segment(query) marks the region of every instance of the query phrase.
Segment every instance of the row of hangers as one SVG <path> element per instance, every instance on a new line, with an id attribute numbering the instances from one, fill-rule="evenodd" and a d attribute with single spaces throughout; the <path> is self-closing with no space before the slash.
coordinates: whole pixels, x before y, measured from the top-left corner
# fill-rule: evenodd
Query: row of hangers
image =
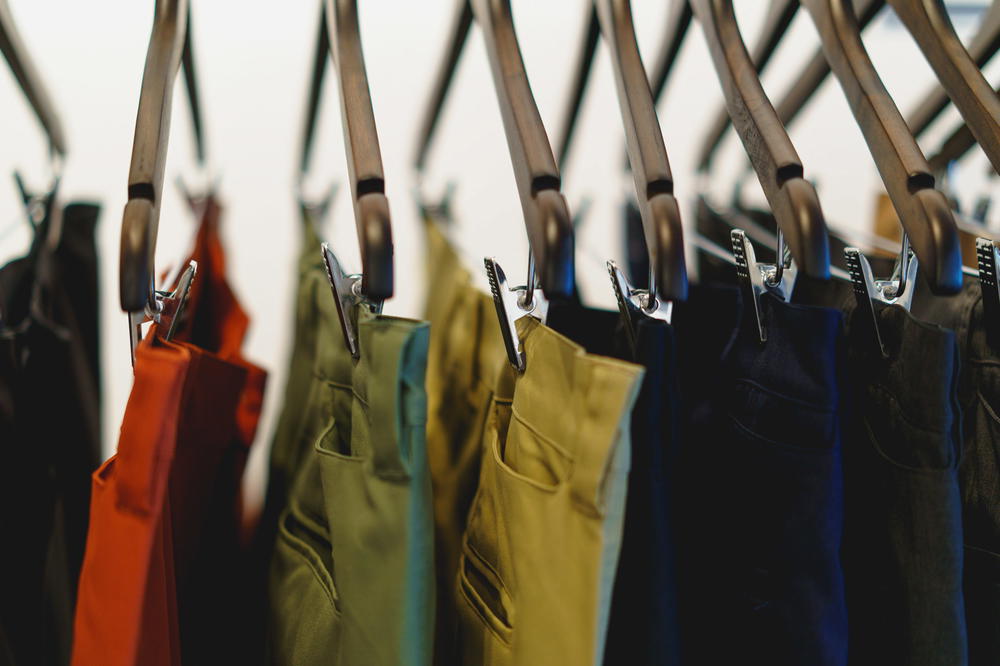
<path id="1" fill-rule="evenodd" d="M 525 72 L 509 0 L 459 0 L 443 60 L 421 124 L 413 164 L 420 180 L 467 36 L 475 23 L 482 29 L 530 246 L 528 274 L 524 286 L 510 287 L 498 261 L 485 260 L 511 363 L 524 370 L 514 322 L 525 315 L 544 316 L 546 300 L 575 297 L 573 221 L 561 189 L 560 167 L 565 163 L 599 38 L 606 40 L 611 56 L 628 155 L 649 258 L 649 280 L 639 289 L 610 261 L 609 270 L 626 319 L 647 316 L 669 321 L 671 303 L 686 298 L 688 288 L 680 208 L 656 109 L 691 21 L 698 18 L 725 96 L 726 110 L 718 115 L 698 160 L 700 170 L 707 172 L 727 125 L 734 124 L 777 223 L 775 265 L 757 264 L 745 230 L 734 229 L 732 257 L 754 302 L 767 290 L 789 299 L 796 274 L 831 279 L 828 231 L 819 198 L 785 129 L 832 70 L 841 85 L 905 232 L 896 271 L 890 279 L 875 279 L 863 253 L 849 247 L 847 265 L 864 310 L 874 313 L 873 301 L 908 304 L 918 266 L 936 295 L 954 294 L 961 288 L 963 271 L 956 219 L 947 199 L 935 186 L 943 166 L 979 144 L 996 170 L 1000 164 L 1000 99 L 979 70 L 1000 47 L 1000 2 L 994 3 L 968 50 L 959 40 L 940 0 L 771 0 L 763 30 L 751 53 L 742 39 L 731 0 L 674 0 L 668 15 L 663 45 L 650 78 L 642 65 L 629 0 L 595 0 L 587 5 L 588 18 L 555 158 Z M 346 274 L 330 247 L 324 246 L 324 255 L 347 346 L 356 357 L 359 352 L 351 306 L 359 303 L 377 312 L 392 294 L 394 278 L 391 221 L 378 138 L 361 44 L 356 0 L 323 0 L 302 145 L 299 183 L 308 170 L 326 65 L 332 60 L 338 83 L 349 181 L 362 264 L 361 274 Z M 199 163 L 204 164 L 204 142 L 191 41 L 189 0 L 157 0 L 142 81 L 121 237 L 120 300 L 129 317 L 134 351 L 142 320 L 176 317 L 183 304 L 184 288 L 166 293 L 155 289 L 154 259 L 174 82 L 183 66 Z M 934 69 L 940 83 L 907 123 L 884 87 L 861 41 L 861 32 L 886 3 L 894 9 Z M 807 64 L 788 96 L 775 108 L 768 99 L 759 78 L 800 6 L 804 6 L 820 34 L 820 50 Z M 0 46 L 49 138 L 53 154 L 62 157 L 66 149 L 62 128 L 13 24 L 5 0 L 0 0 Z M 966 122 L 929 163 L 915 141 L 951 99 Z M 994 242 L 980 238 L 978 275 L 997 301 L 989 310 L 1000 310 L 994 277 L 999 254 Z M 180 284 L 189 285 L 196 267 L 189 266 Z M 766 338 L 766 324 L 757 310 L 762 340 Z M 697 247 L 712 249 L 705 239 L 695 238 Z"/>

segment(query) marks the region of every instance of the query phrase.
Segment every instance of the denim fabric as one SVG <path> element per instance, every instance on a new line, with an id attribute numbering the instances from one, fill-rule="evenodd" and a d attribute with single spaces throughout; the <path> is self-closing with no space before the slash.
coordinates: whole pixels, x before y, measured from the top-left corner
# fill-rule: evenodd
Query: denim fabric
<path id="1" fill-rule="evenodd" d="M 958 394 L 962 413 L 963 450 L 959 473 L 962 496 L 964 542 L 964 594 L 969 647 L 969 664 L 973 666 L 991 666 L 1000 663 L 1000 415 L 1000 352 L 989 344 L 984 318 L 982 290 L 978 278 L 968 278 L 959 296 L 948 298 L 935 297 L 919 284 L 912 310 L 920 316 L 956 331 L 962 362 Z"/>
<path id="2" fill-rule="evenodd" d="M 850 618 L 850 665 L 959 666 L 968 663 L 962 589 L 962 529 L 958 472 L 961 438 L 956 391 L 958 376 L 958 352 L 953 332 L 920 321 L 899 306 L 880 308 L 877 316 L 888 359 L 875 351 L 869 323 L 854 314 L 851 319 L 849 364 L 853 414 L 850 437 L 845 438 L 845 477 L 847 489 L 844 556 Z"/>
<path id="3" fill-rule="evenodd" d="M 693 289 L 687 303 L 678 304 L 674 318 L 679 356 L 683 444 L 678 475 L 685 501 L 681 505 L 680 593 L 685 664 L 845 665 L 847 624 L 840 553 L 843 515 L 839 381 L 837 372 L 841 346 L 842 316 L 833 309 L 791 305 L 765 295 L 761 301 L 768 320 L 768 341 L 762 344 L 748 308 L 741 307 L 736 291 L 704 288 Z"/>
<path id="4" fill-rule="evenodd" d="M 617 312 L 597 310 L 569 304 L 552 303 L 546 323 L 592 353 L 612 356 L 642 364 L 646 371 L 637 401 L 631 415 L 631 443 L 632 465 L 629 473 L 624 530 L 614 588 L 604 664 L 680 664 L 680 651 L 677 600 L 676 538 L 673 495 L 676 451 L 679 441 L 676 431 L 677 379 L 673 331 L 665 322 L 647 319 L 639 322 L 635 355 L 629 347 Z"/>

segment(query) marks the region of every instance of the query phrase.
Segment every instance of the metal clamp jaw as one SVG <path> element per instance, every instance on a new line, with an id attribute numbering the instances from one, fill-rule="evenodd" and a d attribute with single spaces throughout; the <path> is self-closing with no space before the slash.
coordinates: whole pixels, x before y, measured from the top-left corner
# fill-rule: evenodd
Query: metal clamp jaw
<path id="1" fill-rule="evenodd" d="M 373 314 L 382 314 L 383 300 L 374 301 L 367 298 L 361 291 L 362 279 L 362 274 L 348 274 L 343 270 L 339 261 L 327 243 L 322 243 L 322 256 L 336 306 L 339 320 L 346 345 L 352 357 L 356 360 L 360 357 L 360 349 L 358 339 L 357 322 L 354 316 L 354 306 L 360 306 L 367 307 Z"/>
<path id="2" fill-rule="evenodd" d="M 176 281 L 176 288 L 172 291 L 154 290 L 155 305 L 148 305 L 142 310 L 128 312 L 130 349 L 132 362 L 134 367 L 137 348 L 142 339 L 141 325 L 149 321 L 155 322 L 162 327 L 166 325 L 166 332 L 163 337 L 168 341 L 173 338 L 182 319 L 193 282 L 197 272 L 198 263 L 192 259 Z"/>
<path id="3" fill-rule="evenodd" d="M 858 312 L 869 320 L 868 325 L 874 334 L 874 342 L 882 357 L 889 357 L 879 330 L 875 302 L 891 305 L 898 305 L 909 311 L 913 302 L 914 288 L 919 264 L 904 233 L 901 256 L 890 279 L 884 280 L 875 279 L 869 262 L 858 248 L 851 247 L 845 248 L 845 257 L 858 305 Z"/>
<path id="4" fill-rule="evenodd" d="M 984 323 L 986 328 L 988 341 L 995 350 L 1000 350 L 1000 287 L 998 283 L 997 268 L 1000 263 L 1000 250 L 995 241 L 985 238 L 977 238 L 976 243 L 980 285 L 982 290 Z"/>
<path id="5" fill-rule="evenodd" d="M 548 312 L 548 302 L 539 288 L 529 290 L 527 286 L 509 287 L 506 276 L 501 267 L 494 258 L 486 257 L 484 262 L 495 306 L 498 316 L 502 335 L 510 363 L 520 373 L 524 373 L 526 366 L 526 358 L 516 328 L 516 321 L 526 316 L 532 316 L 544 323 Z M 529 275 L 533 276 L 533 272 L 529 270 Z"/>
<path id="6" fill-rule="evenodd" d="M 635 288 L 614 261 L 610 260 L 606 263 L 616 299 L 631 349 L 634 355 L 637 349 L 637 325 L 642 317 L 659 320 L 671 324 L 673 301 L 661 301 L 655 295 L 651 296 L 648 290 Z"/>
<path id="7" fill-rule="evenodd" d="M 785 302 L 790 300 L 798 272 L 788 252 L 780 230 L 778 236 L 778 247 L 776 252 L 777 264 L 757 263 L 753 247 L 743 230 L 733 229 L 730 234 L 739 282 L 753 305 L 761 343 L 767 341 L 767 328 L 763 309 L 759 298 L 765 293 L 772 293 Z"/>

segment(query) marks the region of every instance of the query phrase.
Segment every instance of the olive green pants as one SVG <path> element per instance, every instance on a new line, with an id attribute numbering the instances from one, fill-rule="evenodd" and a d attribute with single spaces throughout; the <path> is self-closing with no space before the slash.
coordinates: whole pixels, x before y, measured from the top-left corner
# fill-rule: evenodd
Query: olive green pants
<path id="1" fill-rule="evenodd" d="M 314 346 L 311 365 L 295 352 L 286 396 L 303 402 L 284 406 L 271 466 L 285 473 L 290 490 L 277 529 L 268 584 L 268 650 L 270 663 L 300 666 L 339 664 L 392 665 L 429 664 L 431 659 L 434 607 L 432 507 L 425 446 L 426 394 L 423 387 L 430 327 L 419 322 L 358 312 L 360 358 L 355 361 L 346 348 L 321 263 L 310 263 L 309 254 L 320 257 L 318 242 L 310 232 L 303 258 L 299 297 L 299 321 L 312 320 Z M 298 343 L 310 337 L 303 331 Z"/>
<path id="2" fill-rule="evenodd" d="M 498 377 L 485 428 L 479 486 L 467 522 L 455 591 L 460 614 L 459 647 L 462 664 L 481 666 L 562 664 L 580 666 L 601 664 L 614 576 L 620 547 L 630 453 L 629 440 L 630 413 L 638 393 L 643 369 L 636 365 L 584 353 L 582 348 L 528 317 L 517 322 L 528 364 L 520 377 L 507 365 Z"/>
<path id="3" fill-rule="evenodd" d="M 462 541 L 469 509 L 478 486 L 483 434 L 498 371 L 506 362 L 505 351 L 492 298 L 474 286 L 472 278 L 434 220 L 426 219 L 428 281 L 429 285 L 425 316 L 432 326 L 426 380 L 428 399 L 427 449 L 433 490 L 437 587 L 437 613 L 435 639 L 435 664 L 446 666 L 457 663 L 456 647 L 457 613 L 454 592 Z"/>

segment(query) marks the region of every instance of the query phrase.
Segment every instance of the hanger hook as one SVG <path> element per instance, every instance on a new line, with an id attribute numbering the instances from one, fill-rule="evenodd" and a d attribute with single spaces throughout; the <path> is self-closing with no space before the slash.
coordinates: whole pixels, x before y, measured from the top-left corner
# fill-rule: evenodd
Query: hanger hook
<path id="1" fill-rule="evenodd" d="M 533 309 L 535 304 L 535 263 L 533 253 L 529 250 L 526 285 L 524 290 L 518 300 L 518 303 L 524 310 L 529 311 Z"/>

